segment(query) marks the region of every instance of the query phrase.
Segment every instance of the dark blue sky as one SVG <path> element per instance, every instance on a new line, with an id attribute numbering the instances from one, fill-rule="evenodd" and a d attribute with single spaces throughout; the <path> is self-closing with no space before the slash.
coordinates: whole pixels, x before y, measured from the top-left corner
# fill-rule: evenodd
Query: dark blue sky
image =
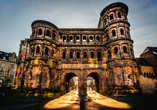
<path id="1" fill-rule="evenodd" d="M 0 0 L 0 50 L 7 52 L 16 52 L 18 55 L 20 41 L 30 37 L 31 33 L 31 23 L 36 20 L 46 20 L 53 23 L 59 28 L 97 28 L 98 23 L 101 11 L 108 5 L 114 2 L 122 2 L 126 4 L 129 8 L 128 19 L 131 25 L 130 29 L 131 37 L 134 41 L 134 48 L 135 56 L 138 57 L 147 46 L 157 46 L 157 0 L 118 0 L 120 1 L 114 0 Z"/>

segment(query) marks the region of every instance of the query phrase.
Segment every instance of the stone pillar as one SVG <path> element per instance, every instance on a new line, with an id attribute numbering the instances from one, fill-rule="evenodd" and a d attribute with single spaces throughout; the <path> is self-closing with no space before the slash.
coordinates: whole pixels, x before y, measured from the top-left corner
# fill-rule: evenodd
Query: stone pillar
<path id="1" fill-rule="evenodd" d="M 123 57 L 122 52 L 121 44 L 119 44 L 119 47 L 120 57 Z"/>

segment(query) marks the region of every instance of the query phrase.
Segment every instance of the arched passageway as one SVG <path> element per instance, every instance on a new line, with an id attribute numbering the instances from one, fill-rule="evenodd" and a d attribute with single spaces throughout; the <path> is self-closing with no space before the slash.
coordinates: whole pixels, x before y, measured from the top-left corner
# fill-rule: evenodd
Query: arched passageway
<path id="1" fill-rule="evenodd" d="M 95 89 L 95 91 L 99 92 L 99 82 L 100 82 L 98 73 L 90 73 L 87 77 L 87 82 L 88 80 L 91 76 L 94 80 L 93 84 L 94 82 L 93 86 L 94 84 L 94 87 L 93 89 Z M 91 80 L 92 80 L 92 79 L 91 78 Z"/>
<path id="2" fill-rule="evenodd" d="M 64 83 L 65 93 L 68 93 L 70 90 L 70 81 L 73 77 L 77 77 L 77 75 L 73 73 L 67 73 L 64 78 Z"/>

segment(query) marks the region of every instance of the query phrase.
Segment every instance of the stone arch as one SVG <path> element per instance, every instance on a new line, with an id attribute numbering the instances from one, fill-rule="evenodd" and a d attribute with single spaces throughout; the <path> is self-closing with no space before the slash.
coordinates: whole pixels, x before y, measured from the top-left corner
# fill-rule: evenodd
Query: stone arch
<path id="1" fill-rule="evenodd" d="M 36 53 L 39 54 L 40 52 L 40 46 L 37 46 L 36 49 Z"/>
<path id="2" fill-rule="evenodd" d="M 83 42 L 86 42 L 87 40 L 87 36 L 86 35 L 82 35 Z"/>
<path id="3" fill-rule="evenodd" d="M 115 17 L 114 12 L 111 12 L 109 15 L 110 21 L 114 20 Z"/>
<path id="4" fill-rule="evenodd" d="M 94 50 L 90 50 L 90 58 L 95 58 L 95 51 Z"/>
<path id="5" fill-rule="evenodd" d="M 38 33 L 38 35 L 42 35 L 42 33 L 43 33 L 41 28 L 39 28 Z"/>
<path id="6" fill-rule="evenodd" d="M 64 35 L 63 38 L 63 42 L 66 42 L 67 40 L 67 36 Z"/>
<path id="7" fill-rule="evenodd" d="M 98 34 L 96 37 L 97 42 L 98 41 L 100 41 L 100 36 Z"/>
<path id="8" fill-rule="evenodd" d="M 96 86 L 95 90 L 98 92 L 101 92 L 99 91 L 101 87 L 101 75 L 97 72 L 99 71 L 87 71 L 89 72 L 85 75 L 84 79 L 85 78 L 86 81 L 87 77 L 92 77 L 95 81 L 95 86 Z"/>
<path id="9" fill-rule="evenodd" d="M 123 46 L 123 53 L 127 53 L 128 51 L 127 52 L 127 47 L 125 46 Z"/>
<path id="10" fill-rule="evenodd" d="M 62 54 L 62 58 L 65 59 L 66 59 L 66 51 L 63 51 Z"/>
<path id="11" fill-rule="evenodd" d="M 69 35 L 68 40 L 68 42 L 73 42 L 74 40 L 74 36 L 73 35 Z"/>
<path id="12" fill-rule="evenodd" d="M 76 50 L 76 59 L 81 59 L 81 50 Z"/>
<path id="13" fill-rule="evenodd" d="M 117 17 L 120 18 L 122 18 L 121 12 L 119 10 L 117 13 Z"/>
<path id="14" fill-rule="evenodd" d="M 79 76 L 80 72 L 76 70 L 65 70 L 63 74 L 62 73 L 61 82 L 62 80 L 61 85 L 63 86 L 62 89 L 63 92 L 66 93 L 70 91 L 69 83 L 70 79 L 76 76 L 77 78 L 78 76 L 78 80 L 79 82 L 80 77 Z M 78 84 L 79 84 L 80 83 L 78 83 Z"/>
<path id="15" fill-rule="evenodd" d="M 69 56 L 70 59 L 74 58 L 74 54 L 73 56 L 74 52 L 75 51 L 71 50 L 70 51 L 69 55 L 70 53 L 70 58 Z"/>
<path id="16" fill-rule="evenodd" d="M 100 61 L 101 61 L 102 57 L 101 52 L 102 54 L 101 50 L 98 50 L 97 53 L 97 60 Z"/>
<path id="17" fill-rule="evenodd" d="M 124 29 L 122 28 L 120 28 L 120 31 L 121 35 L 124 35 Z"/>
<path id="18" fill-rule="evenodd" d="M 116 32 L 113 28 L 112 32 L 112 36 L 115 37 L 116 36 Z"/>
<path id="19" fill-rule="evenodd" d="M 46 32 L 46 36 L 49 36 L 50 38 L 50 30 L 47 30 Z"/>
<path id="20" fill-rule="evenodd" d="M 53 40 L 56 40 L 56 34 L 53 30 L 52 32 L 52 36 Z"/>
<path id="21" fill-rule="evenodd" d="M 76 42 L 80 42 L 81 38 L 80 40 L 80 35 L 77 35 L 76 38 Z"/>
<path id="22" fill-rule="evenodd" d="M 46 56 L 47 55 L 49 54 L 49 48 L 47 47 L 45 47 L 45 52 L 44 50 Z"/>

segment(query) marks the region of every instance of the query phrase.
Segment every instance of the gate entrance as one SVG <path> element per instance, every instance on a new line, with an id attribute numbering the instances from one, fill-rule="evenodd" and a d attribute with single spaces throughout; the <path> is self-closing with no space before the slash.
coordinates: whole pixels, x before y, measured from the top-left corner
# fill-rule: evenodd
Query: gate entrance
<path id="1" fill-rule="evenodd" d="M 99 81 L 100 83 L 99 79 L 99 75 L 96 73 L 90 73 L 87 77 L 87 82 L 90 78 L 91 80 L 92 84 L 93 83 L 92 87 L 93 85 L 93 88 L 91 88 L 97 92 L 99 92 Z M 93 82 L 92 80 L 93 78 L 94 80 Z M 88 88 L 88 85 L 87 86 Z"/>
<path id="2" fill-rule="evenodd" d="M 74 79 L 75 82 L 72 81 L 71 80 L 73 77 L 77 77 L 77 75 L 73 73 L 68 73 L 65 75 L 65 78 L 64 78 L 64 88 L 65 88 L 65 93 L 67 93 L 70 92 L 70 90 L 75 88 L 70 88 L 70 86 L 72 86 L 71 83 L 75 83 L 77 80 Z M 72 82 L 70 83 L 70 82 Z"/>

